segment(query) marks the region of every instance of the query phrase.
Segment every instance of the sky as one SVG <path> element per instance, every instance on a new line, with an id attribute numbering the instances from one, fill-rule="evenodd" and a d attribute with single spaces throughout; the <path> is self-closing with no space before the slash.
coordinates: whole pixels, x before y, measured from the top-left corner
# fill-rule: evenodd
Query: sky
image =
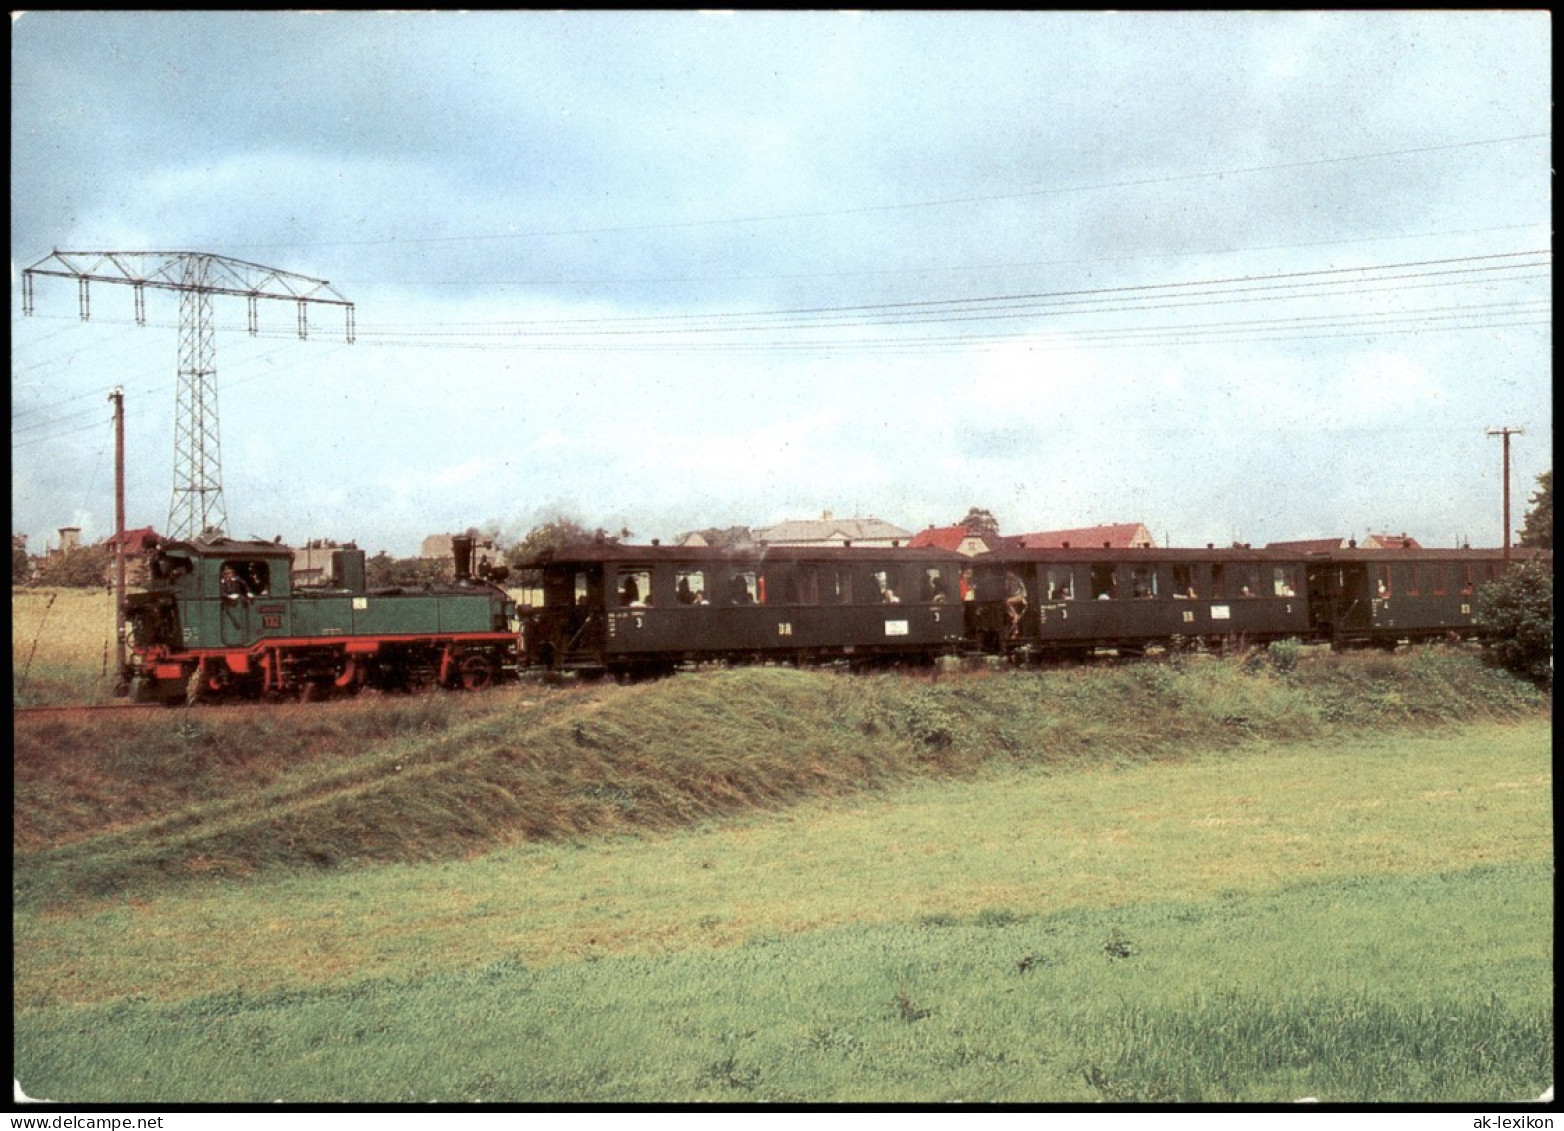
<path id="1" fill-rule="evenodd" d="M 91 541 L 114 531 L 112 388 L 125 391 L 128 525 L 170 528 L 182 296 L 150 287 L 138 326 L 132 286 L 92 283 L 84 322 L 74 279 L 34 276 L 32 313 L 23 312 L 22 273 L 59 251 L 202 252 L 322 280 L 355 306 L 352 342 L 340 307 L 311 306 L 304 340 L 293 303 L 261 301 L 254 335 L 242 297 L 211 298 L 222 496 L 230 536 L 351 541 L 372 552 L 413 555 L 426 535 L 481 527 L 512 540 L 556 517 L 666 542 L 689 530 L 835 515 L 877 517 L 914 531 L 987 508 L 1007 533 L 1143 521 L 1160 544 L 1198 545 L 1405 532 L 1432 546 L 1502 543 L 1502 428 L 1525 429 L 1512 438 L 1512 530 L 1551 460 L 1551 16 L 1539 11 L 1237 13 L 681 12 L 351 13 L 13 12 L 11 169 L 12 525 L 37 553 L 73 524 Z"/>

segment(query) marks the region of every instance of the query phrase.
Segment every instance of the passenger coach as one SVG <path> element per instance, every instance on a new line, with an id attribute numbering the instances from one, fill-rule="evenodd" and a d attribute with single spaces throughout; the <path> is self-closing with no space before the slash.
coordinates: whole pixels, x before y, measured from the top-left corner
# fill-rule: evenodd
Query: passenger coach
<path id="1" fill-rule="evenodd" d="M 1135 654 L 1151 646 L 1220 646 L 1230 641 L 1259 642 L 1308 635 L 1310 619 L 1305 583 L 1307 558 L 1299 552 L 1245 549 L 1106 548 L 1003 548 L 982 556 L 974 567 L 976 587 L 972 617 L 975 642 L 984 650 L 1070 656 L 1100 648 Z"/>
<path id="2" fill-rule="evenodd" d="M 711 547 L 673 547 L 596 543 L 545 552 L 517 565 L 541 573 L 542 606 L 523 611 L 523 652 L 528 666 L 593 673 L 658 674 L 681 663 L 723 659 L 816 662 L 838 658 L 860 663 L 927 658 L 962 649 L 964 629 L 960 587 L 961 554 L 938 550 L 774 547 L 735 552 Z"/>
<path id="3" fill-rule="evenodd" d="M 1402 642 L 1477 635 L 1474 595 L 1478 588 L 1499 578 L 1510 564 L 1551 558 L 1546 551 L 1520 547 L 1510 550 L 1508 564 L 1503 549 L 1439 549 L 1394 548 L 1344 548 L 1310 554 L 1307 574 L 1314 635 L 1338 647 L 1365 646 L 1393 647 Z"/>

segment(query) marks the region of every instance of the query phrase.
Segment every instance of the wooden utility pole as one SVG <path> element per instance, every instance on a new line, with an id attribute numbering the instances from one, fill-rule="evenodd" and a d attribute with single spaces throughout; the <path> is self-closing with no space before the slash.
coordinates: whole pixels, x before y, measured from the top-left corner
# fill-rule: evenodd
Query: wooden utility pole
<path id="1" fill-rule="evenodd" d="M 122 696 L 128 693 L 129 683 L 127 678 L 125 616 L 126 581 L 125 540 L 126 533 L 125 500 L 125 459 L 123 389 L 117 386 L 108 397 L 114 406 L 115 436 L 115 570 L 116 580 L 115 597 L 116 681 L 114 687 L 115 695 Z"/>
<path id="2" fill-rule="evenodd" d="M 1486 430 L 1489 436 L 1500 435 L 1503 439 L 1503 543 L 1504 561 L 1508 564 L 1511 557 L 1511 514 L 1510 491 L 1510 436 L 1524 434 L 1524 429 L 1505 427 Z"/>

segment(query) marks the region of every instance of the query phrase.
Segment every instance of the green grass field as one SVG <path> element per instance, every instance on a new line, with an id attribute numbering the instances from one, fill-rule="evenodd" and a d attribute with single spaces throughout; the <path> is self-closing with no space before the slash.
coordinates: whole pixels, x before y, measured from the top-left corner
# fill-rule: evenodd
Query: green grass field
<path id="1" fill-rule="evenodd" d="M 1551 728 L 1546 697 L 1460 653 L 1431 650 L 1392 657 L 1309 654 L 1283 668 L 1264 659 L 929 679 L 767 669 L 707 672 L 629 688 L 525 685 L 481 696 L 432 696 L 299 707 L 16 719 L 13 888 L 15 1071 L 27 1095 L 71 1101 L 988 1102 L 1485 1102 L 1532 1098 L 1553 1081 Z"/>

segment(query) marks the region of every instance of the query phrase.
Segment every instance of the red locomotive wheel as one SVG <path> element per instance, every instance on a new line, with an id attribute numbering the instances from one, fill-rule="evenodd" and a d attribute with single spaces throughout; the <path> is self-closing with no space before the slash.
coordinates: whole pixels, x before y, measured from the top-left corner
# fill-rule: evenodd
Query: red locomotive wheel
<path id="1" fill-rule="evenodd" d="M 480 691 L 491 687 L 495 681 L 496 667 L 492 658 L 485 653 L 469 653 L 461 658 L 458 665 L 458 684 L 465 691 Z"/>

